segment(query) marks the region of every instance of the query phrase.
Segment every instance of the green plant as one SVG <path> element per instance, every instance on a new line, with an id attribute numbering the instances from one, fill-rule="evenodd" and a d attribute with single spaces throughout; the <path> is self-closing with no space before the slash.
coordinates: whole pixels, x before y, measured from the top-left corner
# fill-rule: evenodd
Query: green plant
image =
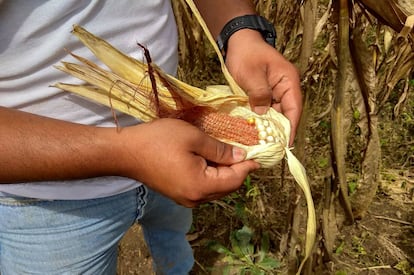
<path id="1" fill-rule="evenodd" d="M 247 226 L 243 226 L 242 228 L 231 233 L 230 238 L 231 248 L 229 249 L 223 245 L 217 242 L 211 242 L 209 246 L 210 248 L 219 253 L 225 255 L 222 261 L 226 263 L 226 266 L 222 274 L 230 274 L 230 271 L 237 271 L 237 274 L 249 274 L 253 275 L 274 274 L 275 271 L 280 265 L 279 261 L 272 256 L 269 252 L 269 246 L 270 242 L 267 234 L 263 234 L 261 237 L 261 242 L 260 246 L 255 246 L 252 241 L 254 234 L 253 230 Z"/>
<path id="2" fill-rule="evenodd" d="M 396 269 L 400 271 L 405 275 L 414 274 L 414 266 L 410 264 L 410 262 L 406 260 L 403 260 L 399 262 L 393 267 Z"/>
<path id="3" fill-rule="evenodd" d="M 254 198 L 260 195 L 260 191 L 257 185 L 253 185 L 251 182 L 251 177 L 249 176 L 248 175 L 244 182 L 244 186 L 246 187 L 246 194 L 245 192 L 246 197 L 250 197 Z"/>
<path id="4" fill-rule="evenodd" d="M 356 190 L 358 185 L 357 181 L 353 181 L 355 180 L 351 181 L 348 184 L 348 186 L 349 194 L 353 194 Z"/>
<path id="5" fill-rule="evenodd" d="M 365 238 L 365 236 L 361 237 L 354 236 L 352 240 L 352 251 L 354 255 L 355 258 L 358 258 L 362 256 L 367 254 L 367 253 L 363 245 Z"/>
<path id="6" fill-rule="evenodd" d="M 345 243 L 343 240 L 335 250 L 335 254 L 340 254 L 342 253 L 344 249 Z"/>
<path id="7" fill-rule="evenodd" d="M 328 167 L 330 163 L 329 164 L 329 159 L 326 157 L 321 156 L 321 158 L 320 156 L 317 160 L 317 163 L 319 168 L 326 168 Z"/>
<path id="8" fill-rule="evenodd" d="M 411 79 L 409 82 L 410 86 L 414 87 L 414 79 Z"/>

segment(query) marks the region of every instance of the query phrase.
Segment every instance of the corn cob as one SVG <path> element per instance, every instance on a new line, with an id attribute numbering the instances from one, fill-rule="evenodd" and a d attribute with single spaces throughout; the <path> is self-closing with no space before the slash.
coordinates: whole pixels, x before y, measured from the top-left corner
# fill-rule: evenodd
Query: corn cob
<path id="1" fill-rule="evenodd" d="M 189 85 L 165 73 L 154 64 L 145 64 L 125 55 L 103 40 L 91 34 L 79 26 L 74 26 L 73 32 L 111 71 L 104 70 L 92 62 L 74 54 L 71 55 L 82 64 L 63 62 L 57 68 L 89 83 L 82 85 L 76 85 L 61 83 L 56 83 L 55 87 L 78 94 L 87 98 L 138 118 L 145 122 L 161 117 L 174 117 L 186 120 L 198 127 L 210 135 L 230 144 L 233 144 L 246 150 L 247 154 L 246 159 L 255 159 L 264 168 L 272 167 L 286 156 L 290 171 L 304 192 L 308 205 L 308 224 L 306 241 L 305 256 L 299 269 L 299 273 L 312 248 L 316 230 L 315 212 L 304 168 L 290 151 L 287 144 L 290 134 L 290 125 L 288 120 L 281 114 L 270 108 L 266 114 L 258 115 L 250 110 L 247 96 L 234 81 L 227 71 L 220 53 L 192 1 L 186 0 L 199 20 L 219 56 L 224 74 L 230 86 L 211 86 L 204 90 Z M 154 96 L 151 92 L 154 83 L 146 76 L 150 65 L 154 76 L 158 96 L 156 108 L 147 108 L 154 105 Z"/>

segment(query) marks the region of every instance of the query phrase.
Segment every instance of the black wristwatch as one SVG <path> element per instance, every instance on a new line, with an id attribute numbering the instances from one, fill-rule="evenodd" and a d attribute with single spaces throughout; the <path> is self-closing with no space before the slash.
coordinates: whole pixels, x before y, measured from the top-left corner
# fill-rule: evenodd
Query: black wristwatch
<path id="1" fill-rule="evenodd" d="M 258 15 L 244 15 L 235 18 L 229 21 L 223 28 L 217 39 L 217 44 L 223 56 L 225 56 L 227 49 L 228 40 L 230 36 L 239 30 L 244 29 L 250 29 L 255 30 L 260 32 L 267 43 L 274 47 L 276 40 L 276 32 L 273 24 L 268 21 L 263 17 Z"/>

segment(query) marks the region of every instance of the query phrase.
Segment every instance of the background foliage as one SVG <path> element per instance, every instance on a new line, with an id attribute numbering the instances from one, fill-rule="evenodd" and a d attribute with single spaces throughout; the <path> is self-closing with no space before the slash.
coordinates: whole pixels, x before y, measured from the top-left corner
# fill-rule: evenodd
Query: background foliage
<path id="1" fill-rule="evenodd" d="M 275 24 L 278 35 L 276 48 L 300 68 L 302 79 L 302 86 L 305 97 L 305 107 L 294 151 L 307 169 L 317 209 L 319 222 L 319 239 L 305 273 L 312 274 L 318 270 L 341 272 L 343 265 L 337 260 L 345 254 L 353 260 L 357 259 L 353 270 L 363 270 L 358 261 L 405 272 L 412 267 L 414 255 L 405 252 L 405 246 L 393 244 L 389 259 L 382 254 L 370 255 L 365 247 L 374 230 L 367 226 L 365 231 L 353 231 L 361 222 L 370 222 L 372 211 L 379 199 L 393 188 L 397 188 L 402 197 L 392 197 L 392 206 L 383 201 L 392 213 L 399 211 L 399 218 L 410 226 L 409 234 L 401 233 L 400 242 L 414 239 L 412 228 L 414 178 L 414 64 L 412 18 L 414 7 L 413 1 L 363 1 L 295 0 L 281 1 L 255 0 L 257 11 Z M 212 256 L 205 251 L 208 239 L 212 239 L 224 258 L 226 272 L 238 273 L 250 267 L 245 265 L 246 258 L 240 259 L 240 247 L 235 246 L 234 235 L 248 227 L 251 232 L 248 245 L 254 263 L 254 251 L 261 251 L 261 243 L 264 236 L 270 240 L 266 258 L 278 259 L 282 264 L 270 265 L 283 273 L 294 273 L 301 256 L 306 209 L 300 194 L 283 164 L 273 169 L 253 174 L 240 192 L 196 210 L 194 232 L 197 245 L 203 248 L 195 254 L 200 258 Z M 224 83 L 216 57 L 204 36 L 198 24 L 183 1 L 173 1 L 179 27 L 180 41 L 180 78 L 196 86 Z M 199 260 L 199 273 L 208 273 L 208 267 L 212 262 Z M 402 203 L 403 212 L 393 209 L 395 200 Z M 384 237 L 383 245 L 394 242 L 390 238 Z M 269 271 L 258 268 L 256 274 L 264 274 Z M 343 239 L 348 235 L 352 237 L 351 241 Z M 378 245 L 374 250 L 380 250 L 382 245 Z"/>

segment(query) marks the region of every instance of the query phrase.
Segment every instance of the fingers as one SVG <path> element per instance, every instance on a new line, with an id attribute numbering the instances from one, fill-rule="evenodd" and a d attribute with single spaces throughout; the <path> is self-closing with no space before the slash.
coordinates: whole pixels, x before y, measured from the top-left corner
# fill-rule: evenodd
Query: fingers
<path id="1" fill-rule="evenodd" d="M 263 68 L 253 69 L 253 70 L 249 71 L 248 76 L 243 79 L 243 87 L 246 92 L 249 96 L 249 102 L 252 110 L 258 114 L 263 114 L 267 112 L 271 105 L 272 101 L 272 89 L 270 85 L 268 80 L 266 71 Z"/>
<path id="2" fill-rule="evenodd" d="M 251 172 L 261 167 L 259 164 L 251 160 L 234 164 L 230 166 L 221 166 L 215 167 L 211 166 L 207 166 L 202 177 L 204 178 L 198 182 L 204 182 L 205 186 L 202 190 L 206 192 L 201 194 L 200 193 L 200 198 L 191 202 L 195 205 L 206 202 L 214 200 L 221 198 L 226 195 L 239 189 L 250 172 Z"/>
<path id="3" fill-rule="evenodd" d="M 217 193 L 228 193 L 237 190 L 243 182 L 249 173 L 261 167 L 260 165 L 254 161 L 250 160 L 249 161 L 245 161 L 229 166 L 207 167 L 204 173 L 207 179 L 212 181 L 210 182 L 214 187 Z"/>
<path id="4" fill-rule="evenodd" d="M 270 66 L 268 73 L 260 72 L 261 71 L 252 74 L 246 86 L 251 87 L 246 90 L 249 96 L 249 100 L 252 110 L 259 114 L 265 114 L 269 108 L 272 107 L 279 112 L 283 113 L 289 120 L 291 125 L 291 132 L 289 144 L 292 145 L 299 122 L 302 110 L 302 98 L 299 77 L 295 68 L 291 63 L 284 62 L 280 65 L 282 69 Z M 254 86 L 247 86 L 253 84 L 254 82 Z"/>
<path id="5" fill-rule="evenodd" d="M 249 99 L 253 110 L 262 115 L 256 110 L 267 110 L 270 106 L 279 112 L 283 113 L 289 120 L 291 125 L 291 132 L 289 144 L 292 145 L 299 122 L 302 110 L 302 97 L 300 85 L 300 78 L 299 73 L 296 67 L 273 48 L 266 47 L 268 58 L 262 59 L 256 58 L 262 62 L 258 64 L 260 69 L 256 69 L 255 73 L 248 79 L 249 81 L 246 86 L 251 87 L 248 91 Z"/>
<path id="6" fill-rule="evenodd" d="M 272 102 L 272 95 L 271 90 L 272 89 L 263 87 L 264 88 L 259 88 L 251 92 L 249 93 L 255 95 L 249 97 L 249 102 L 251 107 L 254 112 L 261 115 L 266 113 L 270 107 Z"/>
<path id="7" fill-rule="evenodd" d="M 198 205 L 198 204 L 220 198 L 239 189 L 247 175 L 252 171 L 260 168 L 259 164 L 251 160 L 245 161 L 246 153 L 243 149 L 219 141 L 206 135 L 204 135 L 196 139 L 200 142 L 194 145 L 194 149 L 195 157 L 199 159 L 194 161 L 195 167 L 205 167 L 200 171 L 198 168 L 193 171 L 197 171 L 192 181 L 197 182 L 199 185 L 195 188 L 200 191 L 195 193 L 190 204 Z M 215 164 L 208 165 L 209 161 Z"/>
<path id="8" fill-rule="evenodd" d="M 229 166 L 221 165 L 215 166 L 210 166 L 206 164 L 205 159 L 201 156 L 196 156 L 197 159 L 192 160 L 194 165 L 188 165 L 185 172 L 183 173 L 189 177 L 183 177 L 180 184 L 185 184 L 181 188 L 181 194 L 174 198 L 177 202 L 187 207 L 194 207 L 202 203 L 221 198 L 230 193 L 238 190 L 243 183 L 248 174 L 256 169 L 261 168 L 259 164 L 251 160 L 239 162 Z M 174 188 L 174 192 L 178 191 Z"/>
<path id="9" fill-rule="evenodd" d="M 290 75 L 283 75 L 280 79 L 280 81 L 277 81 L 273 88 L 273 98 L 272 107 L 279 112 L 283 113 L 287 117 L 290 122 L 291 126 L 291 133 L 290 138 L 289 145 L 292 145 L 295 137 L 297 128 L 299 124 L 300 118 L 302 111 L 302 96 L 299 81 L 299 77 L 295 70 L 290 72 Z"/>

